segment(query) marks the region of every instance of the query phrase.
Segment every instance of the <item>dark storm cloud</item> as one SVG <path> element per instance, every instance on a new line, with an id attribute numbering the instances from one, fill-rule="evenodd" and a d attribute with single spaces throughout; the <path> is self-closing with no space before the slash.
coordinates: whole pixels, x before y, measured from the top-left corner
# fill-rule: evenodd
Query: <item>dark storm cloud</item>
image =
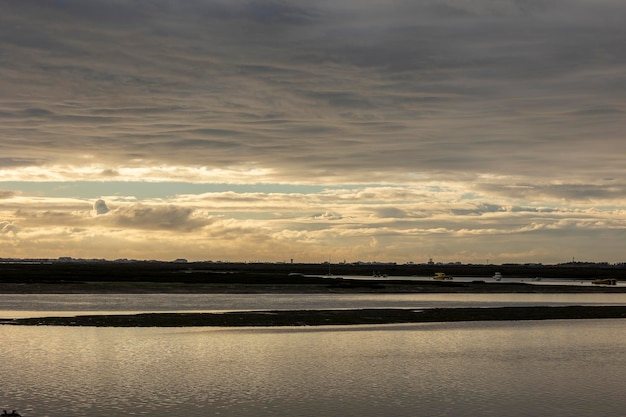
<path id="1" fill-rule="evenodd" d="M 20 204 L 14 212 L 9 215 L 28 227 L 46 229 L 58 227 L 63 228 L 75 228 L 104 227 L 110 230 L 150 230 L 168 232 L 191 232 L 213 223 L 213 219 L 195 211 L 191 208 L 173 204 L 161 204 L 157 205 L 136 203 L 118 203 L 118 207 L 110 208 L 103 199 L 98 199 L 93 204 L 91 212 L 85 211 L 84 201 L 61 200 L 55 204 L 50 203 L 32 204 L 28 205 Z M 12 229 L 13 222 L 5 221 L 4 226 L 8 232 Z M 3 206 L 5 210 L 10 206 Z"/>
<path id="2" fill-rule="evenodd" d="M 514 198 L 531 200 L 546 197 L 553 199 L 559 199 L 573 201 L 598 201 L 621 200 L 626 194 L 626 184 L 609 182 L 610 183 L 590 184 L 576 184 L 572 183 L 540 185 L 528 183 L 524 184 L 506 185 L 482 184 L 476 187 L 483 192 L 498 194 Z"/>
<path id="3" fill-rule="evenodd" d="M 443 1 L 276 1 L 162 0 L 20 1 L 0 0 L 0 114 L 2 138 L 0 164 L 81 163 L 78 156 L 89 152 L 108 165 L 140 159 L 152 164 L 205 166 L 209 168 L 252 164 L 274 170 L 284 181 L 318 178 L 361 181 L 365 172 L 371 181 L 394 182 L 414 172 L 440 177 L 490 173 L 551 180 L 572 172 L 581 181 L 617 175 L 624 167 L 620 160 L 610 157 L 626 151 L 622 137 L 626 107 L 626 30 L 620 17 L 626 14 L 626 4 L 620 1 L 447 0 Z"/>
<path id="4" fill-rule="evenodd" d="M 32 159 L 14 158 L 6 158 L 0 157 L 0 169 L 13 168 L 18 167 L 38 165 L 41 161 L 36 160 Z"/>
<path id="5" fill-rule="evenodd" d="M 458 216 L 471 215 L 479 215 L 487 213 L 492 213 L 497 212 L 506 211 L 506 208 L 499 205 L 489 204 L 481 204 L 474 207 L 465 209 L 452 209 L 451 213 Z"/>
<path id="6" fill-rule="evenodd" d="M 132 204 L 134 205 L 123 206 L 109 213 L 105 220 L 105 224 L 115 227 L 134 229 L 139 229 L 188 232 L 210 223 L 210 219 L 194 217 L 194 210 L 189 208 L 171 205 L 165 206 L 151 206 L 140 204 Z"/>
<path id="7" fill-rule="evenodd" d="M 404 210 L 394 207 L 382 207 L 376 210 L 376 215 L 381 218 L 405 218 L 410 217 L 408 213 Z"/>
<path id="8" fill-rule="evenodd" d="M 94 204 L 93 208 L 96 215 L 100 215 L 108 213 L 110 211 L 105 201 L 101 199 L 98 199 Z"/>

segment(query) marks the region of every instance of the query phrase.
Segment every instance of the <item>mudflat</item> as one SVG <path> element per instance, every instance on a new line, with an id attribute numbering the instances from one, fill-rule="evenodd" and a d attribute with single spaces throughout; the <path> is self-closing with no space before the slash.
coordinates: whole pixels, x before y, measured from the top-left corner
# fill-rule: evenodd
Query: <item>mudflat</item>
<path id="1" fill-rule="evenodd" d="M 10 319 L 0 320 L 0 324 L 11 325 L 31 325 L 114 327 L 189 327 L 208 326 L 221 327 L 294 326 L 349 325 L 407 323 L 454 322 L 465 321 L 492 321 L 570 319 L 597 319 L 626 318 L 626 306 L 564 306 L 562 307 L 508 307 L 486 308 L 439 308 L 419 310 L 411 309 L 381 309 L 260 311 L 213 313 L 159 313 L 111 315 L 85 315 L 70 317 L 53 317 Z"/>

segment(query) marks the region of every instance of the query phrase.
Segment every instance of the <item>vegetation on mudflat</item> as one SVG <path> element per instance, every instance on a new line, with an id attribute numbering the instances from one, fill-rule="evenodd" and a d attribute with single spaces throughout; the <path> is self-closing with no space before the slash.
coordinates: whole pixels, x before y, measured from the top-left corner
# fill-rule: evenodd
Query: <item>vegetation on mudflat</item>
<path id="1" fill-rule="evenodd" d="M 626 306 L 565 306 L 563 307 L 508 307 L 486 308 L 440 308 L 420 310 L 406 309 L 317 310 L 263 311 L 212 313 L 153 313 L 126 315 L 90 315 L 67 317 L 26 318 L 2 320 L 2 324 L 23 325 L 90 326 L 103 327 L 177 327 L 204 326 L 227 327 L 348 325 L 474 321 L 548 320 L 553 319 L 593 319 L 626 318 Z"/>

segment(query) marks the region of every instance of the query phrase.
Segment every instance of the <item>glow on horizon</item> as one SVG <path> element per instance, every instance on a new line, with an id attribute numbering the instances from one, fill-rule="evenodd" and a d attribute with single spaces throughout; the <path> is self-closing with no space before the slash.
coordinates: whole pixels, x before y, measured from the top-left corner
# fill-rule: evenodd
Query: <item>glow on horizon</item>
<path id="1" fill-rule="evenodd" d="M 450 262 L 456 261 L 479 263 L 487 259 L 502 263 L 515 261 L 526 262 L 559 263 L 571 256 L 554 256 L 554 249 L 543 249 L 534 243 L 539 239 L 544 243 L 552 235 L 556 245 L 565 236 L 604 234 L 606 229 L 621 230 L 624 226 L 624 210 L 604 210 L 561 207 L 485 204 L 486 195 L 477 195 L 469 200 L 464 190 L 455 191 L 451 183 L 443 187 L 377 187 L 322 189 L 303 192 L 283 192 L 217 191 L 136 198 L 129 194 L 104 196 L 98 199 L 105 209 L 98 213 L 95 208 L 96 199 L 42 196 L 6 192 L 2 201 L 4 222 L 0 222 L 5 244 L 10 242 L 12 246 L 6 257 L 53 257 L 67 256 L 89 258 L 173 259 L 246 261 L 250 260 L 281 261 L 294 258 L 304 262 L 320 262 L 332 251 L 334 258 L 358 261 L 421 262 L 432 256 Z M 501 253 L 502 245 L 512 246 L 509 236 L 514 236 L 518 252 Z M 619 248 L 606 248 L 619 262 Z M 481 248 L 471 248 L 477 240 L 482 242 Z M 570 250 L 579 259 L 591 259 Z"/>

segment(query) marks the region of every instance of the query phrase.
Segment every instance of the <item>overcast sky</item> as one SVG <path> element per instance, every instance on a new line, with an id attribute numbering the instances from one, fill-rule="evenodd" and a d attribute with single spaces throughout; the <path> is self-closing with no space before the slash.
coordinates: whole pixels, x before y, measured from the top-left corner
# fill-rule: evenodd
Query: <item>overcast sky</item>
<path id="1" fill-rule="evenodd" d="M 60 257 L 266 261 L 373 261 L 510 262 L 625 261 L 626 225 L 626 2 L 620 0 L 277 0 L 0 0 L 0 257 Z"/>

